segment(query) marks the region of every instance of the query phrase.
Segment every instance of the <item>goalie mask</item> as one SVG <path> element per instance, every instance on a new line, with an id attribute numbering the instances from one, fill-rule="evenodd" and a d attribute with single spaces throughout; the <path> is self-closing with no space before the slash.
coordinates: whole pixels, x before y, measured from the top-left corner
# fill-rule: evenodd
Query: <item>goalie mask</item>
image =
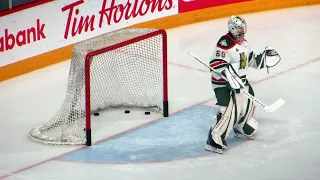
<path id="1" fill-rule="evenodd" d="M 244 37 L 247 30 L 247 26 L 246 21 L 241 17 L 236 15 L 232 15 L 228 22 L 228 29 L 229 31 L 237 41 L 241 43 L 241 42 L 245 40 L 245 38 Z"/>

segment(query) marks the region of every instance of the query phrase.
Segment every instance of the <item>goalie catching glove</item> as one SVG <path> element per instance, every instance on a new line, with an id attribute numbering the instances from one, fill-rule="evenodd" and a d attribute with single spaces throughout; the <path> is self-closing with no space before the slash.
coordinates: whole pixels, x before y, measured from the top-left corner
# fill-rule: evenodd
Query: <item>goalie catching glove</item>
<path id="1" fill-rule="evenodd" d="M 269 68 L 273 67 L 279 63 L 281 59 L 280 55 L 279 54 L 276 49 L 275 49 L 271 47 L 266 47 L 264 51 L 258 55 L 257 55 L 253 57 L 255 61 L 252 61 L 256 63 L 256 67 L 257 69 L 261 69 L 267 67 L 268 72 L 269 72 Z"/>

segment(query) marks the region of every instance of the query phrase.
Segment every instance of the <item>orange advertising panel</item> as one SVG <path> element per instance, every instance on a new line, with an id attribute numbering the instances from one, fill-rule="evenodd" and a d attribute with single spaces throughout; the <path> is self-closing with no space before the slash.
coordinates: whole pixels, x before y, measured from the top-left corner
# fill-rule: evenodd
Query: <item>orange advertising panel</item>
<path id="1" fill-rule="evenodd" d="M 224 5 L 243 2 L 249 1 L 253 1 L 251 0 L 179 0 L 179 13 L 185 12 L 202 9 L 211 7 Z"/>

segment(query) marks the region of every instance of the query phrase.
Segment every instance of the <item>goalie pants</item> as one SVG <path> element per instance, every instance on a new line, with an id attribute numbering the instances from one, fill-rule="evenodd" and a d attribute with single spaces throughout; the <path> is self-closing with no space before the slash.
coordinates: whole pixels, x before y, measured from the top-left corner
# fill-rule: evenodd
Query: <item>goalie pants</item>
<path id="1" fill-rule="evenodd" d="M 215 104 L 219 106 L 219 112 L 214 116 L 213 121 L 212 127 L 210 129 L 207 143 L 214 146 L 218 148 L 227 148 L 226 138 L 230 133 L 232 129 L 234 132 L 242 135 L 249 138 L 252 137 L 259 127 L 258 123 L 257 123 L 253 117 L 255 107 L 252 101 L 240 93 L 236 93 L 232 91 L 227 87 L 222 87 L 218 88 L 215 88 L 214 91 L 217 99 L 217 103 Z M 247 90 L 250 94 L 254 96 L 254 92 L 250 84 L 247 82 L 245 86 Z"/>

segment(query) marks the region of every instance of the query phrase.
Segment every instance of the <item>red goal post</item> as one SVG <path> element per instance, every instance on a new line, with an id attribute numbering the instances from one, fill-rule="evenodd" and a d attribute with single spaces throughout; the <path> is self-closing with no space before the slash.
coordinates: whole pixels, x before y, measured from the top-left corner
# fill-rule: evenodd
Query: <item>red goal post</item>
<path id="1" fill-rule="evenodd" d="M 77 43 L 73 48 L 72 56 L 69 73 L 69 78 L 66 98 L 60 110 L 52 117 L 50 121 L 41 126 L 32 129 L 29 133 L 29 137 L 38 142 L 46 144 L 67 145 L 85 144 L 88 146 L 92 145 L 91 130 L 91 115 L 95 112 L 111 108 L 124 107 L 153 108 L 162 113 L 164 117 L 168 117 L 168 96 L 167 41 L 167 35 L 165 30 L 159 29 L 138 28 L 136 29 L 123 29 L 112 32 L 87 40 Z"/>

